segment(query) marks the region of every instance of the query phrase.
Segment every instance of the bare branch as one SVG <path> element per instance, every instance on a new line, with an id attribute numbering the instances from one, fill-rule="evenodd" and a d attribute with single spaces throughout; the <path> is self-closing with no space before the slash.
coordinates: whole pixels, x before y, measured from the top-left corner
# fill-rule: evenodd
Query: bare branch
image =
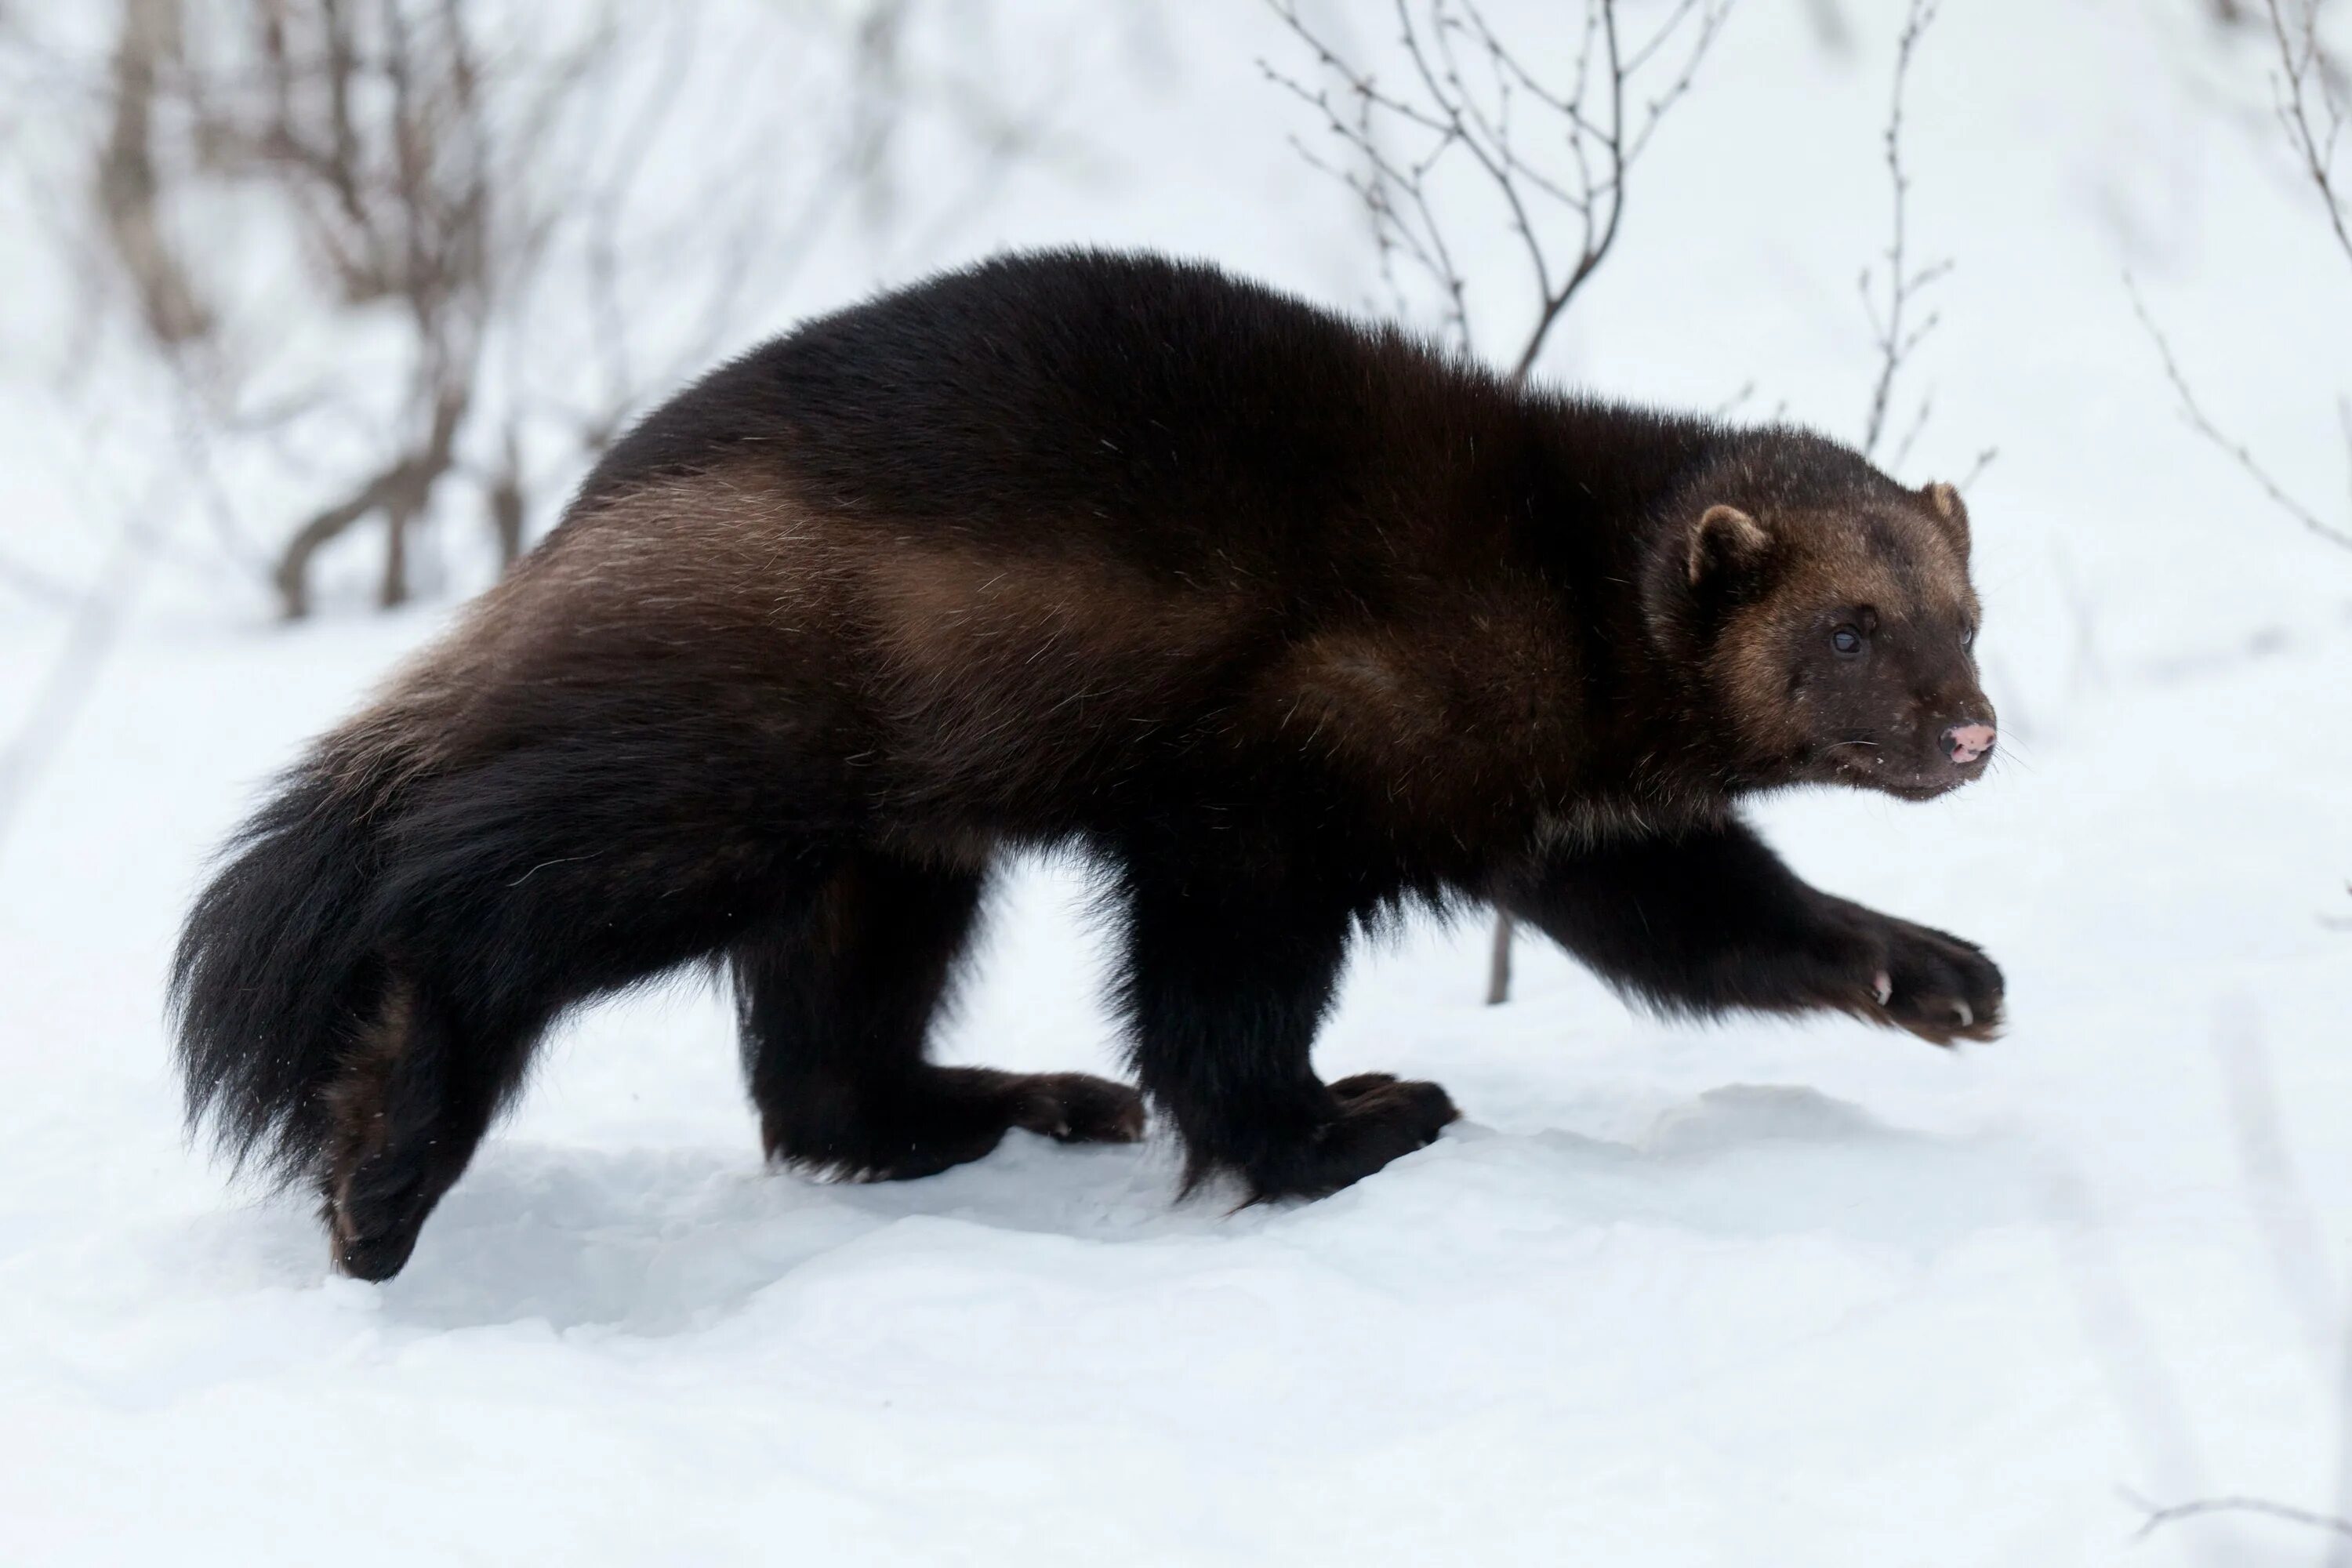
<path id="1" fill-rule="evenodd" d="M 2179 400 L 2182 416 L 2196 432 L 2235 462 L 2278 507 L 2315 534 L 2344 549 L 2352 550 L 2352 534 L 2329 523 L 2287 492 L 2269 473 L 2243 443 L 2235 441 L 2220 430 L 2197 399 L 2177 361 L 2168 340 L 2149 313 L 2133 280 L 2126 275 L 2125 282 L 2135 312 L 2159 354 L 2167 376 Z"/>
<path id="2" fill-rule="evenodd" d="M 408 593 L 406 539 L 408 527 L 426 511 L 436 489 L 456 465 L 455 442 L 471 399 L 470 382 L 446 386 L 434 406 L 431 427 L 416 447 L 358 487 L 350 497 L 316 513 L 289 540 L 272 578 L 288 619 L 300 619 L 310 609 L 308 571 L 318 552 L 353 525 L 372 515 L 383 516 L 386 528 L 385 565 L 378 594 L 379 606 L 391 609 L 405 603 Z"/>
<path id="3" fill-rule="evenodd" d="M 1528 375 L 1571 300 L 1605 259 L 1622 229 L 1627 174 L 1672 107 L 1685 96 L 1729 13 L 1731 0 L 1678 0 L 1654 32 L 1630 50 L 1623 46 L 1615 0 L 1588 0 L 1571 68 L 1562 81 L 1539 78 L 1492 27 L 1475 0 L 1393 0 L 1394 45 L 1405 71 L 1402 86 L 1386 83 L 1370 68 L 1353 63 L 1304 19 L 1295 0 L 1266 0 L 1269 7 L 1310 55 L 1322 85 L 1311 86 L 1262 60 L 1266 78 L 1314 110 L 1349 167 L 1336 166 L 1303 146 L 1301 153 L 1355 193 L 1371 221 L 1382 274 L 1401 311 L 1413 305 L 1401 266 L 1437 293 L 1441 330 L 1461 348 L 1473 349 L 1468 279 L 1455 258 L 1467 239 L 1440 217 L 1440 188 L 1459 177 L 1486 195 L 1526 269 L 1529 320 L 1507 363 L 1515 378 Z"/>
<path id="4" fill-rule="evenodd" d="M 2278 117 L 2320 199 L 2335 238 L 2348 263 L 2352 263 L 2352 205 L 2335 183 L 2334 158 L 2346 127 L 2347 109 L 2320 46 L 2317 28 L 2317 0 L 2303 0 L 2298 19 L 2290 22 L 2288 0 L 2265 0 L 2281 69 L 2274 84 Z"/>
<path id="5" fill-rule="evenodd" d="M 2336 183 L 2335 157 L 2344 135 L 2347 114 L 2339 68 L 2322 47 L 2317 27 L 2317 0 L 2263 0 L 2278 67 L 2273 79 L 2275 114 L 2295 156 L 2315 193 L 2336 247 L 2352 264 L 2352 206 Z M 2281 510 L 2312 533 L 2341 548 L 2352 550 L 2352 529 L 2327 520 L 2288 491 L 2253 455 L 2247 445 L 2223 433 L 2198 399 L 2168 340 L 2128 276 L 2124 279 L 2136 315 L 2156 348 L 2186 421 L 2197 433 L 2232 461 Z M 2346 446 L 2348 485 L 2352 485 L 2352 400 L 2338 396 L 2337 414 Z M 2221 20 L 2233 23 L 2242 17 L 2235 6 L 2224 6 Z M 2352 494 L 2347 494 L 2347 517 L 2352 517 Z"/>
<path id="6" fill-rule="evenodd" d="M 84 112 L 89 124 L 57 245 L 94 245 L 102 264 L 84 317 L 89 363 L 125 322 L 163 393 L 188 404 L 180 503 L 206 508 L 239 571 L 258 571 L 291 614 L 312 601 L 305 577 L 329 541 L 363 531 L 382 549 L 378 600 L 397 603 L 430 571 L 425 530 L 453 490 L 478 510 L 503 561 L 514 557 L 539 503 L 656 393 L 724 350 L 821 245 L 861 191 L 871 220 L 923 231 L 926 251 L 1046 141 L 1056 100 L 1013 103 L 967 49 L 929 50 L 908 0 L 773 9 L 773 23 L 712 49 L 701 7 L 631 7 L 613 0 L 519 20 L 463 0 L 117 0 L 113 35 L 88 52 L 49 47 L 12 25 L 0 34 L 0 67 Z M 950 202 L 896 198 L 893 163 L 907 155 L 898 123 L 920 114 L 945 119 L 986 167 Z M 264 463 L 315 497 L 259 551 L 243 543 L 218 464 Z M 385 353 L 349 365 L 282 353 L 281 310 L 363 312 Z M 286 293 L 257 305 L 245 283 L 257 248 L 281 275 L 286 237 L 298 248 Z M 787 79 L 813 60 L 812 44 L 830 47 L 841 92 L 813 101 Z M 33 575 L 0 568 L 0 595 L 35 586 Z M 180 243 L 173 219 L 207 233 L 204 247 Z M 691 137 L 694 158 L 664 151 Z"/>
<path id="7" fill-rule="evenodd" d="M 2234 1495 L 2200 1500 L 2158 1508 L 2126 1491 L 2126 1500 L 2147 1514 L 2131 1539 L 2141 1542 L 2164 1527 L 2189 1519 L 2221 1514 L 2256 1515 L 2352 1538 L 2352 1521 L 2260 1498 Z"/>
<path id="8" fill-rule="evenodd" d="M 1940 0 L 1910 0 L 1905 26 L 1899 36 L 1888 118 L 1881 139 L 1892 192 L 1892 228 L 1888 247 L 1884 253 L 1885 296 L 1883 308 L 1874 292 L 1874 268 L 1864 269 L 1859 286 L 1879 357 L 1879 369 L 1872 388 L 1861 446 L 1864 455 L 1874 457 L 1887 431 L 1894 390 L 1898 377 L 1923 341 L 1940 322 L 1934 312 L 1915 325 L 1908 321 L 1921 295 L 1950 272 L 1952 263 L 1947 258 L 1913 268 L 1908 258 L 1908 199 L 1910 180 L 1902 151 L 1906 100 L 1909 77 L 1919 42 L 1936 18 Z M 1927 418 L 1928 401 L 1923 397 L 1908 432 L 1898 447 L 1894 465 L 1899 468 Z"/>
<path id="9" fill-rule="evenodd" d="M 181 48 L 183 22 L 177 0 L 125 0 L 112 64 L 110 127 L 96 169 L 95 197 L 104 234 L 138 300 L 147 331 L 169 353 L 209 331 L 213 319 L 169 233 L 164 221 L 154 123 L 163 79 Z"/>

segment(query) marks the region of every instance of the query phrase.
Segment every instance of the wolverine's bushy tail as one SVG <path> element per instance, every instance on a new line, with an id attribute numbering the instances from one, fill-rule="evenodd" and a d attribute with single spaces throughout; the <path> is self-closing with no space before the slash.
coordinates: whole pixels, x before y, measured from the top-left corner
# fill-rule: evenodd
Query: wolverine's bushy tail
<path id="1" fill-rule="evenodd" d="M 315 1171 L 329 1134 L 324 1092 L 345 1060 L 383 985 L 381 933 L 372 931 L 369 906 L 377 857 L 369 808 L 373 791 L 357 787 L 322 749 L 287 773 L 272 799 L 230 841 L 225 864 L 198 899 L 184 925 L 171 973 L 170 1005 L 191 1128 L 209 1126 L 219 1147 L 241 1164 L 257 1163 L 283 1182 Z"/>

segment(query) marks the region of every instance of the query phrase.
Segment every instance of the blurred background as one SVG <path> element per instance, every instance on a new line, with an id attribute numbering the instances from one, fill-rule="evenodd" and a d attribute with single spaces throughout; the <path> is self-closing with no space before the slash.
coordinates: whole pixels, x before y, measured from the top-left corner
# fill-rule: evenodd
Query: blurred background
<path id="1" fill-rule="evenodd" d="M 823 1560 L 1521 1561 L 1860 1563 L 2074 1561 L 2131 1550 L 2148 1561 L 2316 1563 L 2352 1531 L 2352 1367 L 2344 1352 L 2352 1215 L 2352 6 L 2305 0 L 0 0 L 0 1397 L 32 1420 L 0 1424 L 0 1555 L 53 1563 L 200 1547 L 353 1554 L 753 1560 L 788 1527 Z M 1564 960 L 1521 942 L 1507 1005 L 1492 1007 L 1486 928 L 1418 926 L 1358 963 L 1319 1062 L 1445 1079 L 1469 1124 L 1374 1184 L 1312 1209 L 1232 1218 L 1175 1208 L 1166 1152 L 1005 1151 L 980 1167 L 882 1194 L 764 1177 L 733 1076 L 726 998 L 680 985 L 584 1017 L 393 1287 L 328 1283 L 301 1206 L 231 1186 L 182 1140 L 158 1007 L 163 955 L 204 863 L 273 772 L 556 522 L 577 479 L 633 418 L 707 368 L 806 317 L 1006 247 L 1143 247 L 1211 259 L 1340 309 L 1401 318 L 1508 372 L 1631 399 L 1821 427 L 1911 482 L 1959 482 L 1974 515 L 1985 670 L 2011 761 L 1948 806 L 1812 795 L 1767 805 L 1765 825 L 1814 880 L 1982 941 L 2011 971 L 2011 1037 L 1957 1061 L 1837 1022 L 1672 1027 L 1633 1016 Z M 1046 863 L 1005 879 L 992 947 L 943 1052 L 1013 1066 L 1115 1064 L 1082 868 Z"/>

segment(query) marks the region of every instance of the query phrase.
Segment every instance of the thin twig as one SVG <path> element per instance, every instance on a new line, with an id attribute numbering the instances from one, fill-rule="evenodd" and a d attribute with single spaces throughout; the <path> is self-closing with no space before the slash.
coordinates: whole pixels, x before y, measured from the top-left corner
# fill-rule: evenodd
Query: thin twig
<path id="1" fill-rule="evenodd" d="M 2275 83 L 2277 114 L 2321 200 L 2333 233 L 2348 263 L 2352 261 L 2352 216 L 2334 181 L 2333 159 L 2346 125 L 2347 110 L 2322 58 L 2317 29 L 2317 0 L 2304 0 L 2299 33 L 2291 26 L 2280 0 L 2265 0 L 2282 68 Z"/>
<path id="2" fill-rule="evenodd" d="M 1979 451 L 1969 468 L 1956 483 L 1956 488 L 1966 494 L 1999 456 L 1999 447 L 1988 447 Z"/>
<path id="3" fill-rule="evenodd" d="M 2178 396 L 2184 418 L 2203 438 L 2229 457 L 2257 484 L 2276 506 L 2301 523 L 2308 531 L 2339 547 L 2352 551 L 2352 535 L 2323 520 L 2315 511 L 2290 495 L 2268 472 L 2243 444 L 2225 435 L 2205 412 L 2176 360 L 2170 343 L 2147 310 L 2135 282 L 2127 274 L 2124 279 L 2134 310 L 2159 354 L 2167 376 Z"/>
<path id="4" fill-rule="evenodd" d="M 2189 1519 L 2220 1514 L 2237 1514 L 2264 1517 L 2352 1538 L 2352 1521 L 2264 1499 L 2236 1495 L 2198 1500 L 2159 1508 L 2126 1490 L 2124 1495 L 2132 1505 L 2144 1510 L 2147 1516 L 2131 1539 L 2141 1542 L 2166 1526 Z"/>
<path id="5" fill-rule="evenodd" d="M 1906 363 L 1941 320 L 1933 310 L 1915 323 L 1910 317 L 1921 296 L 1951 271 L 1952 262 L 1944 258 L 1913 268 L 1908 259 L 1910 179 L 1904 158 L 1903 137 L 1907 84 L 1919 42 L 1936 18 L 1940 0 L 1912 0 L 1899 37 L 1888 117 L 1882 137 L 1883 158 L 1893 191 L 1891 236 L 1884 257 L 1887 295 L 1883 310 L 1873 292 L 1874 268 L 1865 268 L 1858 283 L 1880 362 L 1866 413 L 1862 451 L 1874 457 L 1887 431 L 1895 385 Z M 1899 443 L 1895 461 L 1898 468 L 1927 422 L 1931 400 L 1924 395 L 1906 434 Z"/>

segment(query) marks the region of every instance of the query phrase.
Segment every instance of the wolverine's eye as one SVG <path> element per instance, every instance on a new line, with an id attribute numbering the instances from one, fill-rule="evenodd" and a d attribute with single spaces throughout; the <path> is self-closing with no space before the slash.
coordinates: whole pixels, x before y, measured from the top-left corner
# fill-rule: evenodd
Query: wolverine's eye
<path id="1" fill-rule="evenodd" d="M 1966 651 L 1972 651 L 1977 642 L 1979 628 L 1971 625 L 1966 629 L 1963 638 L 1963 647 Z"/>
<path id="2" fill-rule="evenodd" d="M 1853 657 L 1860 654 L 1863 648 L 1863 639 L 1858 628 L 1849 625 L 1837 627 L 1831 636 L 1832 647 L 1842 657 Z"/>

